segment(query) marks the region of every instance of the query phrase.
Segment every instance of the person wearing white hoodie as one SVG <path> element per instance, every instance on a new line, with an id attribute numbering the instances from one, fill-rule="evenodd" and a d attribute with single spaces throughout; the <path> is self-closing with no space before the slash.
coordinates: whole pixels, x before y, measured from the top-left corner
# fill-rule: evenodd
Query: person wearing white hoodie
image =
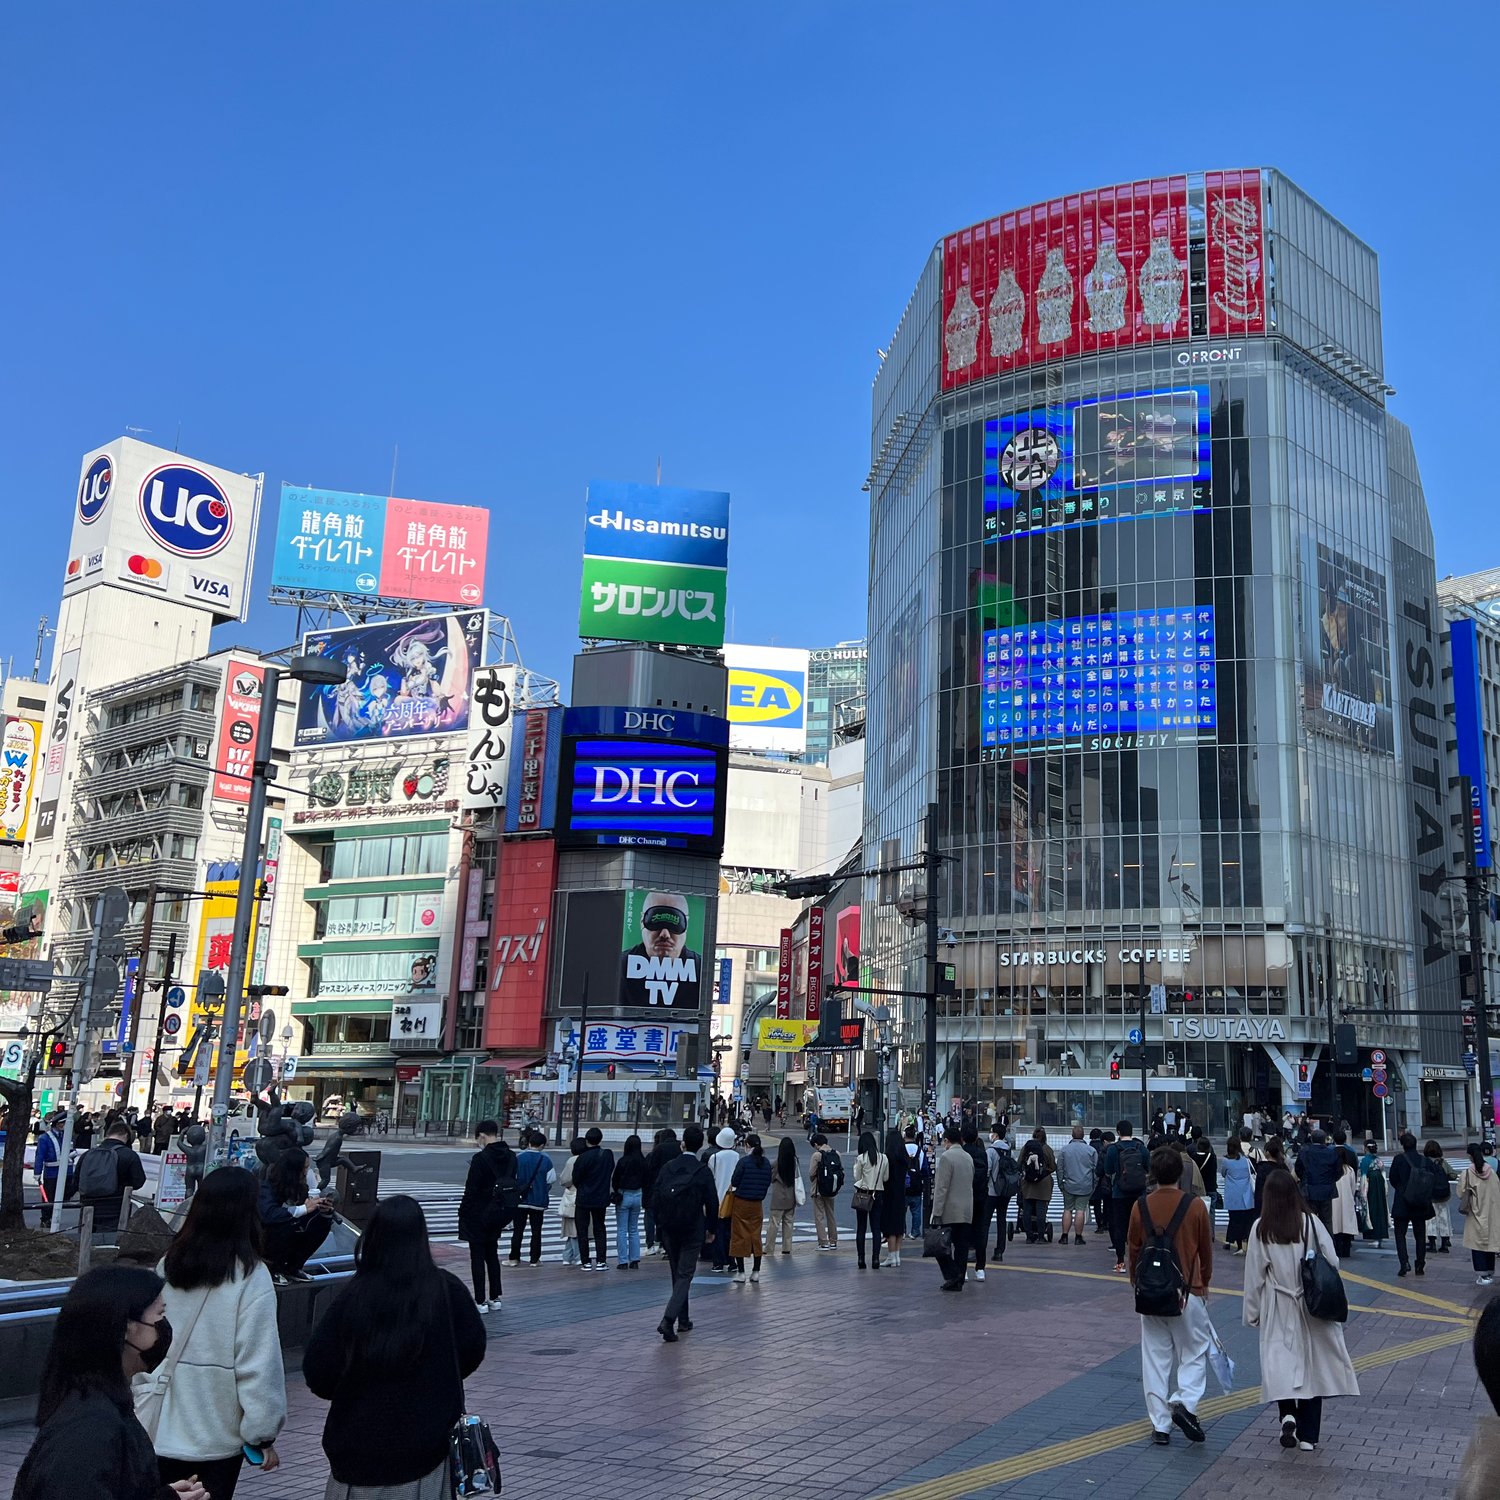
<path id="1" fill-rule="evenodd" d="M 733 1129 L 727 1126 L 719 1131 L 715 1138 L 717 1149 L 709 1158 L 709 1165 L 714 1175 L 715 1185 L 721 1205 L 730 1186 L 734 1170 L 740 1159 L 736 1135 Z M 723 1271 L 728 1267 L 730 1220 L 722 1216 L 717 1222 L 717 1232 L 714 1243 L 712 1264 L 715 1271 Z"/>
<path id="2" fill-rule="evenodd" d="M 157 1270 L 166 1280 L 163 1296 L 174 1339 L 167 1360 L 152 1373 L 136 1376 L 132 1390 L 137 1413 L 154 1445 L 163 1484 L 196 1475 L 214 1500 L 232 1500 L 247 1449 L 260 1452 L 262 1473 L 280 1464 L 274 1444 L 287 1415 L 284 1368 L 279 1344 L 275 1287 L 260 1254 L 259 1182 L 249 1170 L 226 1166 L 206 1175 L 194 1196 L 185 1222 Z"/>

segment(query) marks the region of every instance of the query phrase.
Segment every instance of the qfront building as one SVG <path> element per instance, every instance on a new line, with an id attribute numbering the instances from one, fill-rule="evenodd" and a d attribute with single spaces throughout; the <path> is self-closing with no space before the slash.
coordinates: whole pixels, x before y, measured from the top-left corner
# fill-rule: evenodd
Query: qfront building
<path id="1" fill-rule="evenodd" d="M 923 1056 L 925 875 L 919 865 L 866 885 L 865 985 L 905 991 L 900 1102 L 910 1108 L 933 1082 L 938 1109 L 1009 1106 L 1021 1120 L 1052 1125 L 1139 1115 L 1142 1032 L 1152 1111 L 1179 1108 L 1220 1134 L 1250 1109 L 1335 1111 L 1360 1127 L 1469 1122 L 1448 894 L 1460 810 L 1445 765 L 1443 634 L 1426 508 L 1409 432 L 1387 409 L 1376 252 L 1278 172 L 1239 169 L 1159 178 L 1061 197 L 950 234 L 933 250 L 874 381 L 871 476 L 870 686 L 864 856 L 869 869 L 919 862 L 930 822 L 942 858 L 935 896 L 940 956 L 956 965 L 956 993 L 941 998 L 934 1059 Z"/>

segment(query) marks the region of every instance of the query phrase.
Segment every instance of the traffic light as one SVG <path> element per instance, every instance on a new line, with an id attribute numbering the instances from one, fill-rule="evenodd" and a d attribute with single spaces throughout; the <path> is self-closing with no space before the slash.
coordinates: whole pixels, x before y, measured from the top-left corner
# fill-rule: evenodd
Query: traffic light
<path id="1" fill-rule="evenodd" d="M 252 984 L 246 987 L 245 992 L 248 997 L 257 998 L 275 996 L 286 996 L 289 992 L 289 987 L 285 985 Z"/>
<path id="2" fill-rule="evenodd" d="M 606 1069 L 606 1075 L 607 1079 L 613 1081 L 616 1077 L 616 1065 L 613 1063 L 608 1063 Z"/>
<path id="3" fill-rule="evenodd" d="M 1109 1064 L 1109 1075 L 1112 1080 L 1118 1080 L 1120 1076 L 1120 1061 L 1118 1057 L 1111 1057 Z"/>
<path id="4" fill-rule="evenodd" d="M 1297 1080 L 1300 1085 L 1306 1085 L 1309 1080 L 1309 1073 L 1308 1064 L 1304 1063 L 1297 1063 Z"/>

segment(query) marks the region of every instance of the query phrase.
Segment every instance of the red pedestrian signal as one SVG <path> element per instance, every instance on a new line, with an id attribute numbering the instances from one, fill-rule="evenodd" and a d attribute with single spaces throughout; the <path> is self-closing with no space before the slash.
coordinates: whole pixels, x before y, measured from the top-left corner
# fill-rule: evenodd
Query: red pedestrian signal
<path id="1" fill-rule="evenodd" d="M 67 1043 L 61 1039 L 56 1039 L 50 1043 L 48 1050 L 47 1065 L 49 1071 L 62 1071 L 67 1065 Z"/>
<path id="2" fill-rule="evenodd" d="M 1120 1062 L 1118 1058 L 1111 1058 L 1109 1065 L 1109 1075 L 1112 1080 L 1118 1080 L 1120 1076 Z"/>

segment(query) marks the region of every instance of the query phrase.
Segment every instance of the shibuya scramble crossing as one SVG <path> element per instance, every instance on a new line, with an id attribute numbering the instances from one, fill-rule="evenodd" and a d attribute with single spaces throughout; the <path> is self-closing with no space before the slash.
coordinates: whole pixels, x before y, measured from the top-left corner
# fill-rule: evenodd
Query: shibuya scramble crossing
<path id="1" fill-rule="evenodd" d="M 1098 187 L 1054 160 L 1022 203 L 960 228 L 922 221 L 909 255 L 867 236 L 866 307 L 802 335 L 776 415 L 753 404 L 723 350 L 789 346 L 786 293 L 765 288 L 753 334 L 717 325 L 748 279 L 716 235 L 725 216 L 767 268 L 755 215 L 712 212 L 728 172 L 703 173 L 703 279 L 653 287 L 662 244 L 590 206 L 590 233 L 549 233 L 545 336 L 513 297 L 495 368 L 462 376 L 450 324 L 489 316 L 461 259 L 470 241 L 521 253 L 485 216 L 522 189 L 487 183 L 438 267 L 420 234 L 364 237 L 420 261 L 365 293 L 351 256 L 290 328 L 256 290 L 289 252 L 171 289 L 240 352 L 195 380 L 151 374 L 136 323 L 169 332 L 149 299 L 88 340 L 128 351 L 101 405 L 85 370 L 28 414 L 46 469 L 5 471 L 39 516 L 10 536 L 17 646 L 0 701 L 0 1490 L 23 1500 L 426 1500 L 482 1494 L 760 1500 L 771 1490 L 852 1499 L 1500 1496 L 1500 1166 L 1496 1154 L 1500 565 L 1492 528 L 1471 527 L 1461 576 L 1445 575 L 1417 455 L 1448 458 L 1450 436 L 1386 382 L 1431 380 L 1424 354 L 1382 322 L 1381 269 L 1421 258 L 1359 183 L 1331 182 L 1348 224 L 1277 167 L 1192 165 Z M 868 456 L 783 413 L 849 404 L 847 347 L 804 389 L 815 348 L 891 322 L 872 376 Z M 319 110 L 378 132 L 380 72 L 362 54 L 256 124 L 320 134 Z M 354 333 L 316 319 L 424 287 L 423 350 L 380 318 L 382 390 L 357 384 Z M 564 432 L 556 395 L 589 355 L 627 348 L 633 373 Z M 868 501 L 834 546 L 797 428 Z M 326 185 L 313 215 L 246 189 L 299 246 L 351 238 Z M 718 342 L 661 379 L 652 349 L 686 306 Z M 452 436 L 480 400 L 498 465 Z M 736 415 L 733 442 L 697 412 L 695 382 Z M 179 165 L 121 125 L 120 159 Z M 777 231 L 831 265 L 814 220 Z M 329 362 L 315 398 L 288 348 Z M 451 223 L 393 190 L 403 224 Z M 278 378 L 231 369 L 275 348 Z M 426 75 L 415 27 L 402 91 Z M 575 260 L 610 222 L 608 256 Z M 543 176 L 565 143 L 536 139 Z"/>

